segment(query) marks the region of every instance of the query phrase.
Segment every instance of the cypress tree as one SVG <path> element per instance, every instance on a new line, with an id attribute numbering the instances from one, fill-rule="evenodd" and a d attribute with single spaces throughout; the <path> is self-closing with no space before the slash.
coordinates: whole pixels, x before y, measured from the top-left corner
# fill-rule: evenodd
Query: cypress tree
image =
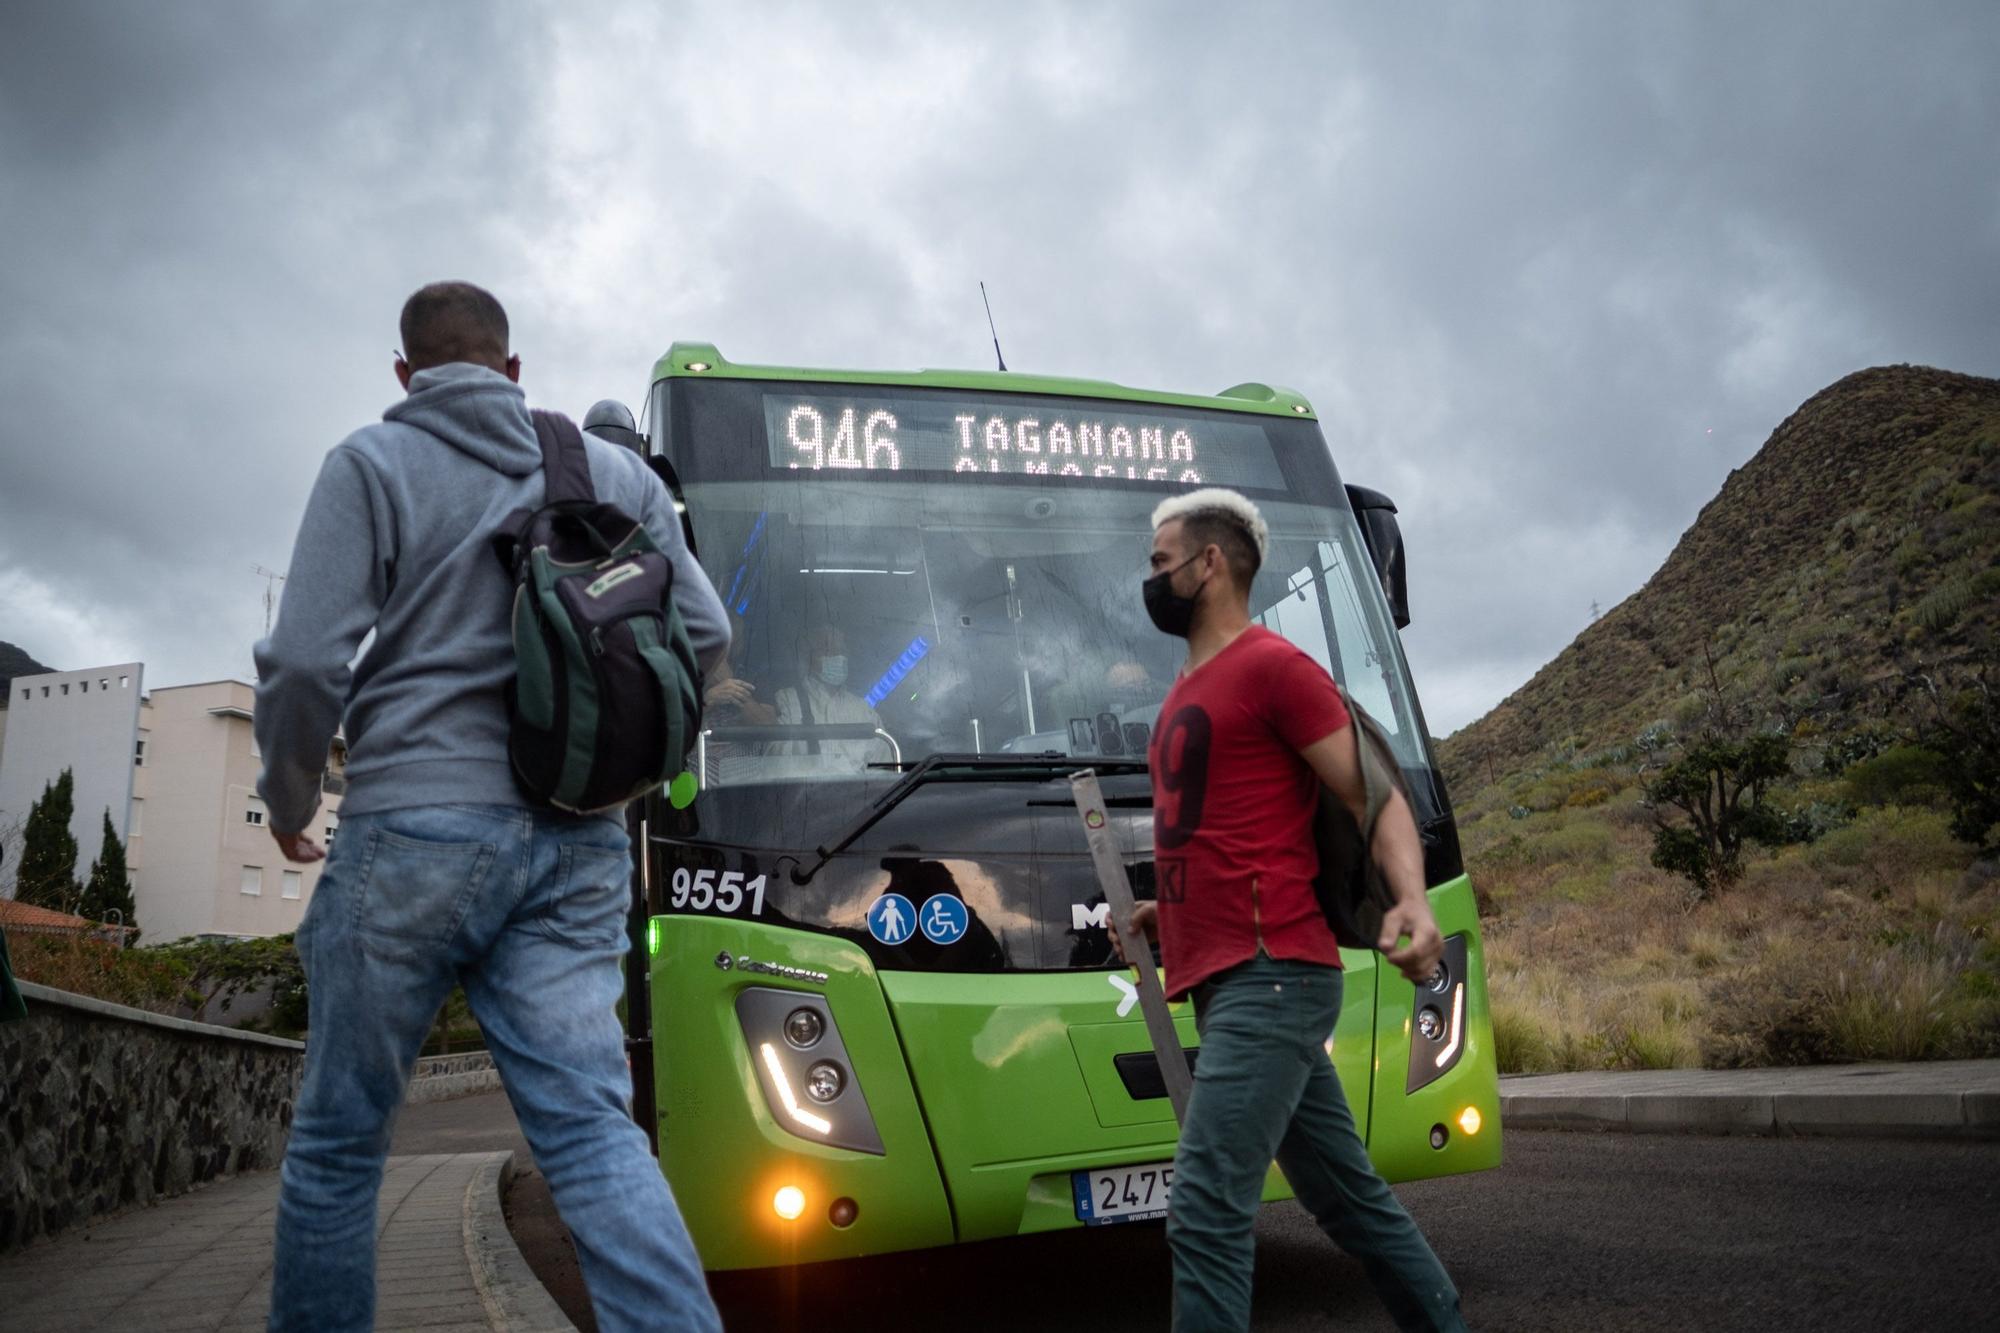
<path id="1" fill-rule="evenodd" d="M 117 836 L 107 808 L 103 814 L 102 849 L 98 858 L 92 863 L 89 880 L 85 886 L 78 914 L 94 921 L 105 921 L 115 910 L 124 926 L 136 927 L 134 898 L 128 872 L 124 845 Z M 136 942 L 137 932 L 127 937 L 129 942 Z"/>
<path id="2" fill-rule="evenodd" d="M 79 846 L 69 827 L 73 816 L 74 780 L 72 771 L 66 767 L 54 784 L 45 784 L 44 795 L 33 804 L 24 829 L 22 854 L 16 882 L 16 900 L 63 912 L 72 911 L 82 891 L 75 877 Z"/>

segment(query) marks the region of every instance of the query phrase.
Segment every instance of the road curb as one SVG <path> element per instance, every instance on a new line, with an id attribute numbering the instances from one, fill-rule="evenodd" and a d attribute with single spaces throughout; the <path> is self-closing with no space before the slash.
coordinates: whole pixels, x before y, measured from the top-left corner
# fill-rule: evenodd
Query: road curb
<path id="1" fill-rule="evenodd" d="M 502 1204 L 505 1188 L 517 1170 L 514 1152 L 490 1154 L 467 1186 L 463 1216 L 463 1236 L 466 1254 L 490 1324 L 502 1333 L 576 1333 L 575 1326 L 562 1312 L 522 1256 L 507 1227 Z"/>
<path id="2" fill-rule="evenodd" d="M 1733 1092 L 1511 1091 L 1503 1079 L 1500 1097 L 1502 1124 L 1515 1129 L 1577 1129 L 1639 1133 L 1786 1135 L 1834 1135 L 1899 1138 L 2000 1139 L 2000 1091 L 1906 1091 L 1902 1090 Z"/>

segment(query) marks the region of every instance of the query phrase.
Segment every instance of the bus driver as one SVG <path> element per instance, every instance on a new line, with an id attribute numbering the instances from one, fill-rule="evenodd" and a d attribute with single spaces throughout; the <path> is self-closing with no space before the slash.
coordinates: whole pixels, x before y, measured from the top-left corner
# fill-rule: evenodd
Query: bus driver
<path id="1" fill-rule="evenodd" d="M 779 689 L 773 697 L 779 725 L 865 724 L 880 728 L 881 720 L 873 707 L 847 687 L 848 665 L 844 635 L 838 627 L 825 625 L 809 630 L 802 644 L 805 672 L 800 684 Z M 886 747 L 877 739 L 787 741 L 772 745 L 767 753 L 815 756 L 816 762 L 808 766 L 829 772 L 855 774 L 865 773 L 868 762 L 887 758 Z"/>

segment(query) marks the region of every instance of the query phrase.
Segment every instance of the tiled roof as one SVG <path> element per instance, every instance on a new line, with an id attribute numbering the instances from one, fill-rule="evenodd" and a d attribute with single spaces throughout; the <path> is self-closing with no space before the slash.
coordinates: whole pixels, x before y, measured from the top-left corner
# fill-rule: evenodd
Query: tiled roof
<path id="1" fill-rule="evenodd" d="M 28 931 L 58 931 L 107 930 L 112 928 L 95 921 L 10 899 L 0 899 L 0 928 Z"/>

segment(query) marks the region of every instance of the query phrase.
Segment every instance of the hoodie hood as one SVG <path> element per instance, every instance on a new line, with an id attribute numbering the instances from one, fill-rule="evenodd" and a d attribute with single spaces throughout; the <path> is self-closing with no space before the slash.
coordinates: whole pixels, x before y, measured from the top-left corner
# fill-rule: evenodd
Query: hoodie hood
<path id="1" fill-rule="evenodd" d="M 525 476 L 541 468 L 541 451 L 526 405 L 524 391 L 500 372 L 470 363 L 450 363 L 414 372 L 407 397 L 384 411 L 383 420 L 416 427 L 507 476 Z"/>

